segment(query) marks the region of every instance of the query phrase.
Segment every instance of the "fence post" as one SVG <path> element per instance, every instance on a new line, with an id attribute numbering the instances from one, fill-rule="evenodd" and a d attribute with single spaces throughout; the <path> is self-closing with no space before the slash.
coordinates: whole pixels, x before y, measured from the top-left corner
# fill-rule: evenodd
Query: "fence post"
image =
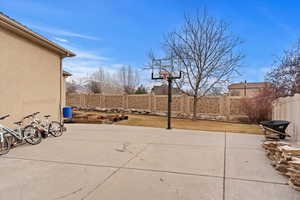
<path id="1" fill-rule="evenodd" d="M 155 95 L 151 96 L 153 97 L 153 112 L 156 113 L 157 113 L 156 99 L 156 96 Z"/>
<path id="2" fill-rule="evenodd" d="M 183 113 L 184 113 L 184 95 L 180 95 L 180 112 Z"/>
<path id="3" fill-rule="evenodd" d="M 102 101 L 101 103 L 102 98 L 101 100 L 102 94 L 99 94 L 98 97 L 98 107 L 101 108 L 102 108 Z"/>
<path id="4" fill-rule="evenodd" d="M 124 109 L 128 109 L 128 96 L 130 95 L 124 94 L 122 100 L 123 107 Z"/>
<path id="5" fill-rule="evenodd" d="M 224 95 L 220 97 L 219 100 L 219 111 L 220 115 L 225 117 L 226 120 L 230 119 L 229 118 L 229 112 L 230 108 L 229 101 L 229 96 L 225 95 Z"/>
<path id="6" fill-rule="evenodd" d="M 122 97 L 122 105 L 123 109 L 126 109 L 126 94 L 123 94 Z"/>
<path id="7" fill-rule="evenodd" d="M 151 113 L 152 111 L 152 97 L 150 96 L 152 96 L 151 92 L 150 94 L 146 94 L 148 98 L 148 108 Z"/>
<path id="8" fill-rule="evenodd" d="M 106 97 L 104 93 L 101 98 L 102 102 L 102 108 L 106 108 L 105 97 Z"/>
<path id="9" fill-rule="evenodd" d="M 84 97 L 84 102 L 86 107 L 88 107 L 88 94 L 85 94 Z"/>
<path id="10" fill-rule="evenodd" d="M 80 100 L 80 106 L 83 106 L 81 107 L 85 106 L 84 99 L 84 94 L 80 94 L 79 96 Z"/>
<path id="11" fill-rule="evenodd" d="M 190 102 L 191 97 L 187 95 L 185 97 L 186 113 L 186 114 L 190 115 L 191 113 L 191 104 L 190 106 L 191 102 L 191 100 Z"/>
<path id="12" fill-rule="evenodd" d="M 230 108 L 231 104 L 231 100 L 230 96 L 226 96 L 225 99 L 224 105 L 225 107 L 225 111 L 226 121 L 229 121 L 230 119 L 231 112 Z"/>
<path id="13" fill-rule="evenodd" d="M 223 96 L 219 98 L 219 114 L 223 116 L 225 116 L 225 95 L 223 95 Z"/>
<path id="14" fill-rule="evenodd" d="M 89 103 L 89 98 L 90 94 L 85 94 L 84 98 L 85 96 L 84 100 L 85 98 L 85 106 L 89 107 L 90 106 Z"/>

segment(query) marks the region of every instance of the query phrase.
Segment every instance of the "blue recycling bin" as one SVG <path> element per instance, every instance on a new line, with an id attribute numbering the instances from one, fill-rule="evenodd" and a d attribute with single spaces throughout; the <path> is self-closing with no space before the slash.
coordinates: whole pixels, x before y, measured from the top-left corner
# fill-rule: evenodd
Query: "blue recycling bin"
<path id="1" fill-rule="evenodd" d="M 72 107 L 64 107 L 63 110 L 63 117 L 66 118 L 72 118 L 73 114 L 73 112 Z"/>

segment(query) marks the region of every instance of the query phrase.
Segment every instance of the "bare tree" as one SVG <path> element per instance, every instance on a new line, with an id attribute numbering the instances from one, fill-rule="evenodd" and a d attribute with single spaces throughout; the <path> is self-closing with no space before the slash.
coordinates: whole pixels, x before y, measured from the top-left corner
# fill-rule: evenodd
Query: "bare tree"
<path id="1" fill-rule="evenodd" d="M 92 80 L 89 80 L 86 86 L 87 90 L 92 93 L 99 94 L 103 93 L 102 92 L 102 83 Z"/>
<path id="2" fill-rule="evenodd" d="M 275 95 L 278 97 L 292 95 L 299 90 L 299 85 L 297 85 L 297 77 L 300 77 L 300 39 L 293 48 L 289 50 L 284 51 L 282 56 L 276 58 L 276 60 L 271 71 L 266 74 L 265 79 L 272 84 L 275 90 Z"/>
<path id="3" fill-rule="evenodd" d="M 77 86 L 77 91 L 84 92 L 103 94 L 103 93 L 108 94 L 119 94 L 123 92 L 123 89 L 119 83 L 119 82 L 116 77 L 117 77 L 116 74 L 109 71 L 105 70 L 105 68 L 100 67 L 90 75 L 89 75 L 82 77 L 78 77 L 74 80 Z"/>
<path id="4" fill-rule="evenodd" d="M 119 81 L 122 86 L 125 93 L 128 94 L 132 94 L 134 93 L 136 88 L 139 84 L 139 78 L 137 70 L 135 70 L 130 66 L 124 66 L 120 68 L 118 72 L 118 77 Z"/>
<path id="5" fill-rule="evenodd" d="M 231 34 L 229 30 L 229 25 L 222 21 L 208 15 L 206 9 L 203 9 L 201 13 L 199 11 L 195 16 L 185 15 L 184 22 L 182 27 L 166 35 L 164 45 L 167 53 L 169 57 L 175 57 L 183 67 L 184 76 L 179 85 L 177 81 L 176 84 L 183 90 L 188 91 L 194 97 L 193 104 L 193 118 L 196 119 L 198 97 L 205 95 L 217 85 L 227 82 L 237 70 L 244 55 L 237 50 L 242 41 L 239 38 Z"/>
<path id="6" fill-rule="evenodd" d="M 104 82 L 106 78 L 106 74 L 104 69 L 101 67 L 99 67 L 97 71 L 93 72 L 91 76 L 90 75 L 90 79 L 92 79 L 98 82 Z"/>
<path id="7" fill-rule="evenodd" d="M 73 80 L 72 81 L 68 82 L 70 81 L 66 81 L 66 92 L 67 94 L 72 93 L 76 93 L 78 89 L 78 87 L 77 83 Z"/>
<path id="8" fill-rule="evenodd" d="M 99 67 L 97 71 L 93 72 L 89 78 L 88 83 L 86 85 L 87 90 L 92 93 L 102 93 L 103 91 L 103 87 L 105 83 L 105 72 L 103 68 Z"/>
<path id="9" fill-rule="evenodd" d="M 250 122 L 253 122 L 258 123 L 262 121 L 270 120 L 272 117 L 272 102 L 277 98 L 273 95 L 275 94 L 273 88 L 268 86 L 261 89 L 254 97 L 242 99 L 241 103 L 242 103 L 243 110 L 247 115 L 249 118 Z"/>
<path id="10" fill-rule="evenodd" d="M 220 86 L 216 86 L 211 88 L 211 90 L 207 92 L 207 95 L 215 96 L 219 96 L 224 94 L 226 90 L 224 86 L 222 85 Z"/>
<path id="11" fill-rule="evenodd" d="M 88 77 L 79 77 L 75 79 L 75 81 L 77 85 L 78 86 L 77 91 L 82 92 L 86 92 L 86 88 L 87 90 L 86 86 L 88 82 L 89 78 L 88 80 Z"/>
<path id="12" fill-rule="evenodd" d="M 145 86 L 141 85 L 136 89 L 135 94 L 147 94 L 148 92 L 147 93 L 147 88 Z"/>

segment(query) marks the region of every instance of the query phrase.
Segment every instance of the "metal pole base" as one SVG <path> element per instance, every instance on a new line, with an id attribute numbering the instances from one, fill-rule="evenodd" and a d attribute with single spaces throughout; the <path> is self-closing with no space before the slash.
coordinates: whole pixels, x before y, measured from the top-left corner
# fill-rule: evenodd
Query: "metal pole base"
<path id="1" fill-rule="evenodd" d="M 171 113 L 172 97 L 172 80 L 170 76 L 168 79 L 168 124 L 167 129 L 170 130 L 171 128 Z"/>

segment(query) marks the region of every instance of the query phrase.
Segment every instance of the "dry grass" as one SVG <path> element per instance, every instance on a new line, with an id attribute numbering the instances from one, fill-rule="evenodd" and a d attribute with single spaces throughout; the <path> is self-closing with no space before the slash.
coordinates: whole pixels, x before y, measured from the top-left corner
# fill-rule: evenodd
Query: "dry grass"
<path id="1" fill-rule="evenodd" d="M 175 128 L 180 129 L 195 130 L 208 131 L 225 132 L 223 131 L 237 133 L 258 134 L 263 134 L 262 130 L 258 125 L 248 124 L 235 123 L 204 120 L 179 119 L 172 119 L 172 127 Z M 165 128 L 167 123 L 166 117 L 155 116 L 143 115 L 129 115 L 129 120 L 122 121 L 115 123 L 122 125 L 139 126 L 152 127 Z"/>
<path id="2" fill-rule="evenodd" d="M 178 119 L 172 118 L 172 127 L 177 129 L 198 130 L 202 131 L 225 132 L 239 133 L 252 134 L 260 134 L 258 135 L 264 134 L 262 130 L 258 125 L 252 124 L 234 123 L 228 122 L 224 122 L 208 120 L 200 120 L 182 119 Z M 114 123 L 114 124 L 134 126 L 156 127 L 159 128 L 166 128 L 167 122 L 167 118 L 162 116 L 142 115 L 138 115 L 128 114 L 129 118 L 128 120 L 124 120 Z M 84 113 L 94 113 L 106 115 L 110 113 L 88 112 Z M 98 122 L 93 122 L 96 123 Z"/>

